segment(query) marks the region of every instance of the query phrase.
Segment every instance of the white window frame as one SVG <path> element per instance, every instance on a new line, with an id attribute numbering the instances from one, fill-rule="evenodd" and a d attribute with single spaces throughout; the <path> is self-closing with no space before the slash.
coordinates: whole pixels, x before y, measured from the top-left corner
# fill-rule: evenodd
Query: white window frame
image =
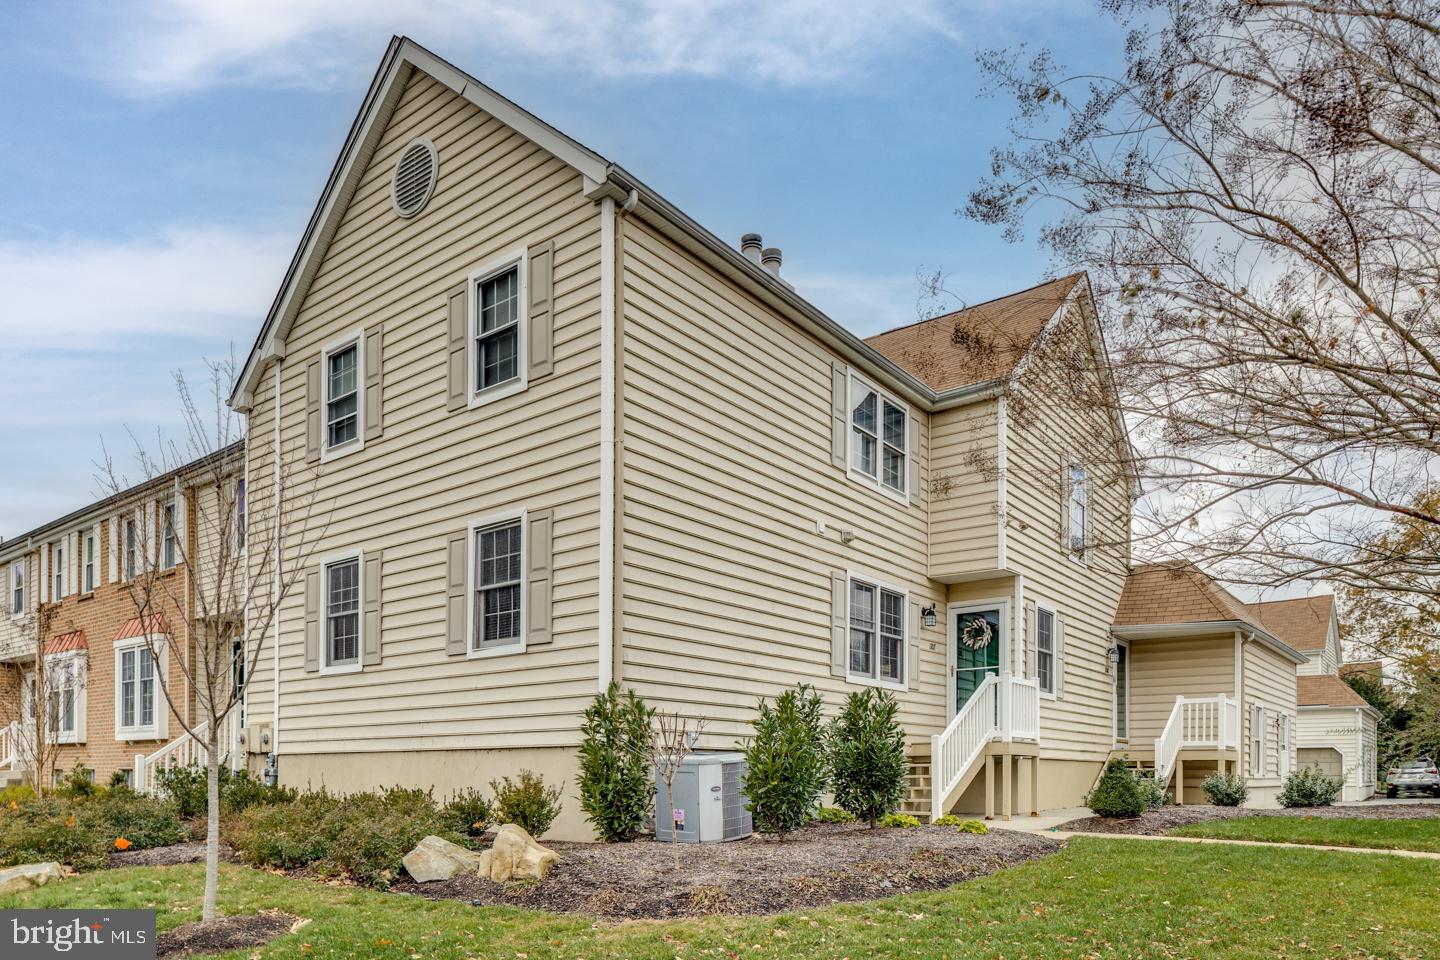
<path id="1" fill-rule="evenodd" d="M 1250 761 L 1249 766 L 1251 776 L 1257 778 L 1265 777 L 1266 764 L 1265 709 L 1263 705 L 1251 703 L 1250 708 L 1250 715 L 1251 727 L 1249 734 Z"/>
<path id="2" fill-rule="evenodd" d="M 1124 677 L 1125 707 L 1124 715 L 1125 721 L 1125 736 L 1121 738 L 1119 728 L 1121 715 L 1119 699 L 1119 686 L 1118 677 L 1112 678 L 1112 742 L 1117 749 L 1129 744 L 1133 727 L 1130 707 L 1132 703 L 1132 692 L 1131 677 L 1133 673 L 1133 663 L 1131 659 L 1131 649 L 1128 641 L 1117 639 L 1113 641 L 1118 649 L 1124 649 L 1125 673 Z"/>
<path id="3" fill-rule="evenodd" d="M 1282 779 L 1289 776 L 1292 771 L 1292 765 L 1290 761 L 1290 748 L 1292 736 L 1290 715 L 1281 713 L 1278 717 L 1277 727 L 1278 749 L 1278 774 Z"/>
<path id="4" fill-rule="evenodd" d="M 8 587 L 10 606 L 10 615 L 12 620 L 22 619 L 26 613 L 25 592 L 26 594 L 27 565 L 26 558 L 20 557 L 10 562 Z"/>
<path id="5" fill-rule="evenodd" d="M 528 247 L 517 247 L 485 263 L 469 273 L 467 293 L 468 310 L 466 334 L 466 353 L 468 396 L 468 407 L 473 408 L 488 404 L 523 391 L 528 388 L 528 330 L 529 326 Z M 481 310 L 479 288 L 480 284 L 512 269 L 516 269 L 518 292 L 517 317 L 517 378 L 483 391 L 479 390 L 477 345 Z"/>
<path id="6" fill-rule="evenodd" d="M 37 698 L 35 708 L 45 710 L 46 724 L 45 734 L 48 742 L 63 744 L 78 744 L 81 713 L 87 708 L 85 693 L 86 653 L 83 649 L 45 655 L 45 689 L 42 696 Z M 53 684 L 58 667 L 74 663 L 74 669 L 67 670 L 73 703 L 72 726 L 68 731 L 50 728 L 48 711 L 51 693 L 62 690 Z"/>
<path id="7" fill-rule="evenodd" d="M 163 635 L 144 635 L 115 641 L 114 652 L 115 661 L 114 684 L 115 740 L 121 741 L 161 740 L 161 727 L 162 711 L 168 709 L 168 702 L 161 688 L 164 683 L 167 641 Z M 152 724 L 123 725 L 123 657 L 126 652 L 148 648 L 154 655 L 154 676 Z M 137 672 L 136 681 L 136 718 L 141 717 L 141 705 L 139 693 L 139 677 Z"/>
<path id="8" fill-rule="evenodd" d="M 120 537 L 120 551 L 121 581 L 132 581 L 139 573 L 139 568 L 143 561 L 144 549 L 142 524 L 139 516 L 134 514 L 124 515 L 121 522 Z M 129 537 L 134 531 L 134 541 L 133 546 Z"/>
<path id="9" fill-rule="evenodd" d="M 325 345 L 321 352 L 320 454 L 322 462 L 327 462 L 359 451 L 364 448 L 365 428 L 365 340 L 363 328 L 355 328 Z M 331 356 L 354 346 L 356 351 L 356 434 L 354 438 L 339 445 L 332 446 L 329 441 L 330 434 L 329 427 L 330 386 L 329 365 Z"/>
<path id="10" fill-rule="evenodd" d="M 364 553 L 362 549 L 354 549 L 329 555 L 321 559 L 320 587 L 319 672 L 323 675 L 336 675 L 360 672 L 364 665 L 365 636 Z M 330 658 L 331 652 L 328 633 L 329 609 L 328 571 L 330 567 L 354 560 L 357 564 L 357 656 L 353 663 L 332 664 Z"/>
<path id="11" fill-rule="evenodd" d="M 478 659 L 523 654 L 526 649 L 528 633 L 528 603 L 530 554 L 528 510 L 523 508 L 473 519 L 468 525 L 466 591 L 466 645 L 468 659 Z M 476 594 L 478 587 L 478 533 L 492 527 L 515 522 L 520 522 L 521 539 L 520 619 L 518 642 L 483 648 L 477 647 Z"/>
<path id="12" fill-rule="evenodd" d="M 1063 475 L 1064 518 L 1066 527 L 1062 533 L 1065 551 L 1072 561 L 1083 564 L 1088 563 L 1091 547 L 1091 522 L 1093 491 L 1092 475 L 1088 465 L 1077 460 L 1066 462 Z M 1077 469 L 1082 475 L 1080 486 L 1083 492 L 1081 526 L 1081 547 L 1076 551 L 1074 541 L 1074 497 L 1076 486 L 1073 475 Z"/>
<path id="13" fill-rule="evenodd" d="M 70 559 L 66 557 L 66 541 L 64 539 L 50 543 L 50 564 L 49 575 L 51 579 L 51 602 L 58 602 L 67 596 L 69 592 L 68 564 Z"/>
<path id="14" fill-rule="evenodd" d="M 909 644 L 912 639 L 909 635 L 910 603 L 910 592 L 908 588 L 861 571 L 847 570 L 845 597 L 846 646 L 845 653 L 846 681 L 851 684 L 903 691 L 907 689 L 907 681 L 909 666 Z M 872 658 L 875 673 L 874 677 L 852 672 L 850 654 L 851 608 L 851 586 L 856 581 L 876 591 L 874 634 L 874 647 Z M 894 680 L 883 678 L 879 675 L 880 643 L 880 590 L 898 594 L 901 598 L 901 626 L 898 679 Z"/>
<path id="15" fill-rule="evenodd" d="M 82 546 L 81 589 L 84 594 L 93 593 L 99 582 L 99 540 L 95 527 L 83 532 L 81 540 Z"/>
<path id="16" fill-rule="evenodd" d="M 173 569 L 178 565 L 180 557 L 179 531 L 174 529 L 175 522 L 178 518 L 177 502 L 173 499 L 160 504 L 158 513 L 159 521 L 159 551 L 160 569 L 165 570 Z"/>
<path id="17" fill-rule="evenodd" d="M 1061 668 L 1056 642 L 1060 619 L 1057 608 L 1037 601 L 1036 606 L 1036 634 L 1033 640 L 1035 644 L 1035 677 L 1040 698 L 1053 700 L 1057 699 L 1057 671 Z M 1050 686 L 1047 690 L 1040 680 L 1040 669 L 1039 622 L 1042 614 L 1048 615 L 1051 619 L 1050 648 Z"/>
<path id="18" fill-rule="evenodd" d="M 847 476 L 854 481 L 906 506 L 910 503 L 909 494 L 913 456 L 911 430 L 912 413 L 908 404 L 881 388 L 872 381 L 851 369 L 847 378 L 846 393 L 845 451 Z M 876 457 L 874 478 L 857 469 L 854 462 L 854 397 L 857 386 L 875 392 L 877 399 Z M 901 410 L 904 418 L 904 431 L 903 470 L 900 490 L 892 487 L 882 481 L 884 455 L 884 407 L 887 403 Z"/>

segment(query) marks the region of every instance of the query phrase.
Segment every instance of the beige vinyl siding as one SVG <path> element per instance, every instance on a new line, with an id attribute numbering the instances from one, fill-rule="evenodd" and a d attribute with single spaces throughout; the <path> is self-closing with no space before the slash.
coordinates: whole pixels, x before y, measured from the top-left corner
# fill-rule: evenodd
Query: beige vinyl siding
<path id="1" fill-rule="evenodd" d="M 1131 734 L 1129 743 L 1134 749 L 1151 750 L 1168 721 L 1178 696 L 1190 698 L 1213 697 L 1220 694 L 1233 697 L 1235 684 L 1235 638 L 1233 632 L 1207 637 L 1186 637 L 1130 640 L 1130 712 Z"/>
<path id="2" fill-rule="evenodd" d="M 1052 352 L 1034 353 L 1006 406 L 1006 567 L 1025 577 L 1022 587 L 1025 603 L 1040 602 L 1055 608 L 1064 626 L 1064 696 L 1041 702 L 1041 747 L 1046 757 L 1088 760 L 1101 759 L 1112 745 L 1113 679 L 1106 653 L 1113 642 L 1109 632 L 1124 584 L 1128 552 L 1129 502 L 1126 479 L 1116 463 L 1122 448 L 1112 417 L 1099 405 L 1078 408 L 1067 392 L 1055 390 Z M 1092 539 L 1100 544 L 1078 563 L 1062 542 L 1062 465 L 1071 454 L 1088 464 Z M 1073 315 L 1058 328 L 1059 343 L 1088 344 L 1078 315 Z M 1023 654 L 1016 663 L 1028 663 Z"/>
<path id="3" fill-rule="evenodd" d="M 0 564 L 0 577 L 3 577 L 4 594 L 0 601 L 0 661 L 19 657 L 33 657 L 35 652 L 34 631 L 34 615 L 37 593 L 34 577 L 37 564 L 35 551 L 9 553 Z M 22 559 L 26 566 L 26 608 L 18 619 L 12 617 L 11 604 L 12 564 Z"/>
<path id="4" fill-rule="evenodd" d="M 381 556 L 381 663 L 357 673 L 328 676 L 303 670 L 303 583 L 288 596 L 281 611 L 281 753 L 570 746 L 578 740 L 576 719 L 597 686 L 599 229 L 599 210 L 582 196 L 579 174 L 425 75 L 416 73 L 403 95 L 338 229 L 288 337 L 282 376 L 281 424 L 287 466 L 300 482 L 288 510 L 288 562 L 308 553 L 312 569 L 331 552 L 354 549 Z M 475 409 L 449 414 L 447 404 L 447 295 L 469 272 L 507 251 L 554 239 L 554 372 L 519 393 Z M 520 508 L 553 511 L 553 644 L 520 654 L 478 660 L 446 656 L 446 542 L 472 520 Z M 320 465 L 311 535 L 301 536 L 306 364 L 336 337 L 384 323 L 383 436 L 356 452 Z M 389 183 L 396 155 L 417 135 L 433 140 L 439 153 L 439 184 L 426 209 L 412 220 L 399 220 L 390 208 Z M 252 415 L 251 505 L 270 495 L 271 370 L 265 371 Z M 267 722 L 270 651 L 263 654 L 250 693 L 251 722 Z"/>
<path id="5" fill-rule="evenodd" d="M 1341 799 L 1348 801 L 1366 799 L 1373 790 L 1375 777 L 1372 771 L 1367 785 L 1364 781 L 1364 748 L 1367 744 L 1371 747 L 1370 757 L 1372 766 L 1375 758 L 1376 726 L 1375 721 L 1356 708 L 1337 708 L 1321 709 L 1305 708 L 1299 710 L 1296 726 L 1296 750 L 1323 748 L 1333 749 L 1340 754 L 1340 773 L 1345 784 Z M 1296 770 L 1302 766 L 1297 758 Z"/>
<path id="6" fill-rule="evenodd" d="M 943 597 L 926 578 L 926 504 L 901 505 L 847 478 L 831 461 L 831 356 L 827 350 L 641 223 L 623 219 L 623 407 L 622 679 L 655 706 L 709 720 L 705 746 L 728 746 L 748 730 L 758 696 L 772 697 L 797 681 L 811 682 L 828 694 L 833 708 L 841 694 L 858 688 L 830 675 L 832 569 L 855 569 L 911 590 L 911 602 L 926 605 Z M 900 695 L 903 722 L 913 737 L 937 731 L 944 722 L 944 620 L 921 637 L 922 687 Z M 841 546 L 840 531 L 854 531 L 853 544 Z"/>
<path id="7" fill-rule="evenodd" d="M 1251 704 L 1260 704 L 1265 710 L 1263 740 L 1265 755 L 1265 773 L 1263 777 L 1251 777 L 1252 782 L 1260 784 L 1279 784 L 1279 736 L 1276 721 L 1280 715 L 1289 715 L 1293 719 L 1297 714 L 1295 663 L 1259 642 L 1251 640 L 1243 644 L 1242 714 L 1242 757 L 1241 770 L 1248 776 L 1251 769 L 1250 750 Z M 1290 769 L 1294 769 L 1294 738 L 1292 734 Z"/>
<path id="8" fill-rule="evenodd" d="M 1297 666 L 1297 673 L 1301 675 L 1332 675 L 1337 673 L 1340 663 L 1337 653 L 1338 644 L 1332 636 L 1327 642 L 1324 648 L 1318 651 L 1308 652 L 1309 659 Z"/>
<path id="9" fill-rule="evenodd" d="M 932 436 L 930 490 L 932 497 L 930 524 L 930 576 L 944 583 L 997 568 L 999 560 L 999 499 L 997 401 L 992 399 L 938 412 L 931 417 Z"/>

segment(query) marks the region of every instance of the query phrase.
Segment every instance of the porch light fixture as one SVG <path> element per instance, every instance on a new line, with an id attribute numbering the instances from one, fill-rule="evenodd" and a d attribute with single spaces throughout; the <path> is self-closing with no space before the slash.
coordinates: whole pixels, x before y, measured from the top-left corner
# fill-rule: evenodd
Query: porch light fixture
<path id="1" fill-rule="evenodd" d="M 921 614 L 925 627 L 934 627 L 937 622 L 937 611 L 935 603 L 922 609 Z"/>
<path id="2" fill-rule="evenodd" d="M 1120 653 L 1118 645 L 1112 645 L 1107 650 L 1107 657 L 1110 668 L 1112 672 L 1118 664 L 1120 657 Z"/>

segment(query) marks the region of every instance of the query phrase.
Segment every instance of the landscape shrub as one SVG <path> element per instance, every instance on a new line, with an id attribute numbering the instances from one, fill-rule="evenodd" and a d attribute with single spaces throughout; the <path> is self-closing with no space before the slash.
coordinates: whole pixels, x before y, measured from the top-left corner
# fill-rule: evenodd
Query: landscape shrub
<path id="1" fill-rule="evenodd" d="M 1136 784 L 1139 790 L 1146 809 L 1157 809 L 1165 806 L 1168 801 L 1167 792 L 1152 772 L 1143 772 L 1135 776 Z"/>
<path id="2" fill-rule="evenodd" d="M 0 808 L 7 808 L 13 811 L 18 809 L 19 805 L 34 799 L 35 795 L 33 788 L 25 784 L 18 784 L 0 789 Z"/>
<path id="3" fill-rule="evenodd" d="M 585 712 L 580 753 L 579 795 L 581 807 L 601 838 L 608 842 L 632 840 L 651 810 L 655 794 L 655 784 L 649 749 L 654 712 L 631 690 L 622 693 L 618 684 L 612 681 L 605 693 L 597 695 Z"/>
<path id="4" fill-rule="evenodd" d="M 129 786 L 127 774 L 125 770 L 121 769 L 115 769 L 111 774 L 108 785 L 111 788 L 123 788 Z"/>
<path id="5" fill-rule="evenodd" d="M 507 776 L 489 783 L 494 794 L 495 818 L 501 823 L 512 823 L 521 827 L 537 839 L 545 833 L 562 810 L 561 799 L 563 784 L 558 788 L 546 787 L 542 776 L 527 770 L 522 770 L 517 781 L 513 781 Z"/>
<path id="6" fill-rule="evenodd" d="M 839 807 L 831 806 L 822 806 L 817 811 L 814 819 L 818 822 L 825 823 L 846 824 L 855 822 L 857 818 L 849 812 Z"/>
<path id="7" fill-rule="evenodd" d="M 186 836 L 185 828 L 168 803 L 127 790 L 109 790 L 83 796 L 58 795 L 41 799 L 13 797 L 0 814 L 0 866 L 47 861 L 63 862 L 81 871 L 104 866 L 117 839 L 125 838 L 127 849 L 141 849 L 181 842 Z"/>
<path id="8" fill-rule="evenodd" d="M 182 818 L 189 819 L 205 815 L 208 805 L 207 770 L 203 764 L 191 764 L 166 768 L 155 771 L 155 781 L 160 790 L 174 805 Z M 268 786 L 245 770 L 232 771 L 223 764 L 218 771 L 218 782 L 222 813 L 234 814 L 256 804 L 286 802 L 294 799 L 297 793 L 292 787 Z"/>
<path id="9" fill-rule="evenodd" d="M 837 805 L 875 828 L 878 818 L 898 809 L 904 798 L 907 765 L 904 732 L 897 720 L 898 704 L 893 694 L 872 687 L 849 694 L 839 715 L 832 721 L 828 732 L 829 764 L 832 792 Z"/>
<path id="10" fill-rule="evenodd" d="M 82 762 L 78 762 L 64 778 L 58 791 L 61 795 L 72 798 L 84 798 L 94 796 L 103 789 L 95 783 L 93 770 Z"/>
<path id="11" fill-rule="evenodd" d="M 1110 761 L 1095 788 L 1085 797 L 1084 802 L 1097 816 L 1108 818 L 1138 818 L 1145 809 L 1145 799 L 1133 773 L 1122 759 L 1117 758 Z"/>
<path id="12" fill-rule="evenodd" d="M 1214 805 L 1229 807 L 1239 807 L 1248 799 L 1248 786 L 1245 777 L 1217 771 L 1205 778 L 1201 785 L 1202 790 Z"/>
<path id="13" fill-rule="evenodd" d="M 912 829 L 921 827 L 921 821 L 913 815 L 895 812 L 885 814 L 877 820 L 880 826 L 891 828 Z"/>
<path id="14" fill-rule="evenodd" d="M 752 722 L 753 736 L 741 746 L 748 766 L 743 787 L 756 830 L 777 835 L 783 843 L 786 834 L 801 827 L 812 818 L 826 782 L 826 761 L 823 738 L 821 696 L 806 683 L 779 695 L 773 705 L 762 698 L 757 707 L 757 716 Z"/>
<path id="15" fill-rule="evenodd" d="M 953 814 L 947 814 L 933 821 L 933 826 L 942 827 L 958 827 L 965 819 Z"/>
<path id="16" fill-rule="evenodd" d="M 1301 769 L 1289 775 L 1279 796 L 1279 803 L 1284 807 L 1320 807 L 1332 805 L 1339 796 L 1343 785 L 1341 780 L 1328 777 L 1317 767 L 1312 766 Z"/>
<path id="17" fill-rule="evenodd" d="M 442 813 L 429 791 L 396 787 L 384 791 L 358 793 L 342 797 L 322 791 L 302 793 L 288 801 L 252 805 L 226 824 L 228 838 L 244 861 L 253 865 L 291 869 L 308 866 L 320 876 L 346 875 L 358 884 L 384 889 L 401 873 L 403 857 L 425 836 L 434 834 L 463 845 L 474 842 L 465 832 L 453 829 L 454 819 Z"/>
<path id="18" fill-rule="evenodd" d="M 984 822 L 974 819 L 968 819 L 957 825 L 957 832 L 980 835 L 984 835 L 990 832 L 988 827 Z"/>
<path id="19" fill-rule="evenodd" d="M 452 796 L 440 809 L 441 816 L 447 827 L 457 833 L 475 837 L 483 835 L 494 815 L 492 803 L 478 790 L 473 788 L 466 788 Z"/>

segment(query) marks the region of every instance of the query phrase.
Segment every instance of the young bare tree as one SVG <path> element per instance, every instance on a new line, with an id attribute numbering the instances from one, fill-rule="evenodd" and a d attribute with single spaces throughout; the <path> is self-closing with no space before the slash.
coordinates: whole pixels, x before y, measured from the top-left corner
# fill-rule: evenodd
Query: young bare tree
<path id="1" fill-rule="evenodd" d="M 14 726 L 17 735 L 14 744 L 16 763 L 38 796 L 43 796 L 53 782 L 60 753 L 66 744 L 61 732 L 64 717 L 79 710 L 87 680 L 84 659 L 58 658 L 53 668 L 46 656 L 49 640 L 54 629 L 58 609 L 55 604 L 43 603 L 23 617 L 17 627 L 28 647 L 25 655 L 5 665 L 11 676 L 7 679 L 17 695 L 0 700 L 0 728 Z"/>
<path id="2" fill-rule="evenodd" d="M 677 711 L 656 712 L 649 752 L 658 776 L 665 786 L 665 798 L 669 805 L 667 810 L 655 809 L 657 827 L 663 816 L 669 820 L 674 854 L 674 867 L 679 868 L 679 832 L 684 819 L 676 815 L 682 813 L 674 805 L 673 787 L 676 777 L 684 762 L 693 752 L 706 723 L 703 718 L 687 718 Z"/>
<path id="3" fill-rule="evenodd" d="M 160 443 L 158 455 L 135 443 L 139 478 L 123 476 L 108 458 L 102 465 L 102 479 L 120 512 L 155 508 L 155 489 L 170 482 L 173 499 L 139 518 L 132 561 L 129 546 L 122 547 L 134 569 L 125 583 L 138 618 L 153 626 L 145 631 L 152 661 L 178 664 L 184 680 L 177 688 L 160 684 L 171 716 L 204 749 L 207 771 L 207 847 L 203 921 L 215 919 L 218 878 L 220 796 L 218 771 L 225 751 L 236 749 L 228 722 L 242 705 L 243 687 L 236 679 L 253 675 L 264 642 L 282 603 L 300 581 L 308 555 L 282 561 L 278 547 L 285 536 L 315 543 L 308 533 L 314 499 L 314 473 L 292 474 L 288 464 L 304 464 L 303 456 L 283 457 L 270 482 L 278 486 L 263 500 L 247 499 L 245 483 L 245 440 L 241 421 L 224 404 L 234 384 L 234 363 L 211 363 L 208 403 L 198 404 L 182 375 L 175 376 L 187 436 L 183 442 Z M 178 520 L 183 514 L 193 518 L 193 539 Z M 138 497 L 132 488 L 145 487 Z"/>
<path id="4" fill-rule="evenodd" d="M 1128 25 L 1123 68 L 1114 76 L 1070 75 L 1046 52 L 996 51 L 981 57 L 994 86 L 1016 100 L 1012 144 L 993 151 L 992 174 L 971 194 L 966 213 L 1018 237 L 1029 218 L 1043 219 L 1041 238 L 1060 268 L 1088 270 L 1101 303 L 1104 335 L 1148 496 L 1136 515 L 1136 550 L 1158 559 L 1183 554 L 1233 581 L 1269 586 L 1321 579 L 1357 589 L 1434 596 L 1440 559 L 1432 545 L 1440 504 L 1420 495 L 1434 482 L 1440 445 L 1440 318 L 1435 303 L 1440 264 L 1434 239 L 1440 226 L 1440 7 L 1432 0 L 1361 0 L 1352 4 L 1282 0 L 1101 0 L 1101 10 Z M 1432 532 L 1431 536 L 1375 543 L 1376 525 L 1400 517 Z"/>

